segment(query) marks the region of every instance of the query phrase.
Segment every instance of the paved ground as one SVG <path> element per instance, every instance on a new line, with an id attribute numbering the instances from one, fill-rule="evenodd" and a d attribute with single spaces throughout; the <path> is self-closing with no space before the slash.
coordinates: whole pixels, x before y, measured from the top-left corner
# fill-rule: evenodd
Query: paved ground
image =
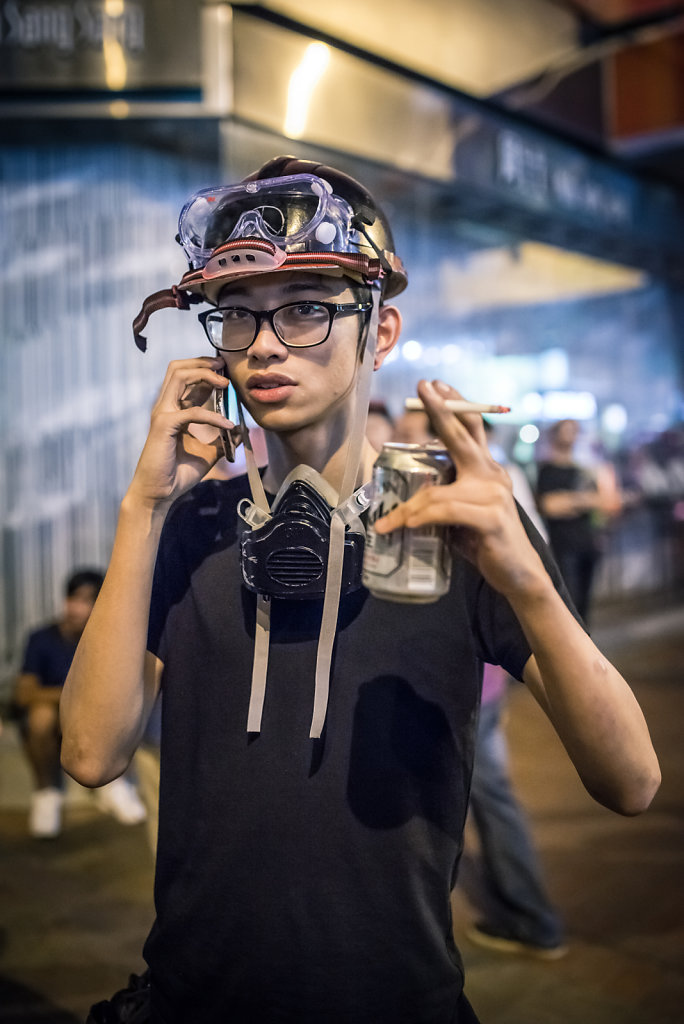
<path id="1" fill-rule="evenodd" d="M 684 786 L 684 749 L 680 724 L 684 719 L 684 607 L 650 601 L 637 609 L 600 609 L 595 634 L 600 644 L 629 677 L 647 715 L 662 764 L 664 783 L 649 813 L 637 819 L 623 819 L 598 807 L 586 796 L 554 734 L 523 687 L 514 689 L 508 724 L 517 790 L 530 815 L 551 891 L 566 918 L 572 950 L 564 960 L 550 964 L 480 951 L 469 945 L 462 932 L 474 915 L 462 889 L 455 893 L 456 937 L 466 960 L 467 992 L 484 1024 L 681 1024 L 684 1020 Z M 0 1023 L 5 1024 L 81 1024 L 90 1004 L 120 988 L 130 972 L 142 970 L 141 945 L 152 919 L 152 868 L 144 826 L 125 827 L 100 813 L 82 791 L 72 790 L 64 833 L 56 842 L 32 842 L 25 830 L 28 781 L 11 728 L 0 739 Z M 469 855 L 476 855 L 476 843 L 469 836 Z"/>

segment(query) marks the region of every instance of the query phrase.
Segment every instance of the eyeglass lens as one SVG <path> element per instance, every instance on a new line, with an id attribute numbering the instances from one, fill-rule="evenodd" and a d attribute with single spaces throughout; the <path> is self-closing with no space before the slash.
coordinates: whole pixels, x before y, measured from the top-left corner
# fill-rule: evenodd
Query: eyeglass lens
<path id="1" fill-rule="evenodd" d="M 326 306 L 317 303 L 301 302 L 286 305 L 262 317 L 270 321 L 280 341 L 294 347 L 306 347 L 321 343 L 326 337 L 330 328 L 331 312 Z M 257 315 L 248 310 L 234 307 L 213 311 L 206 317 L 206 327 L 211 343 L 217 348 L 228 351 L 245 349 L 251 345 L 258 333 Z"/>

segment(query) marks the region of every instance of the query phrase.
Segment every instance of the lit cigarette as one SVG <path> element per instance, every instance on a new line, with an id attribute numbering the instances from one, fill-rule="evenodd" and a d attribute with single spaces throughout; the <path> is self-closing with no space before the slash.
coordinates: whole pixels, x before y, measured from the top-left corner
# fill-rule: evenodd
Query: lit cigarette
<path id="1" fill-rule="evenodd" d="M 465 413 L 496 414 L 507 413 L 511 411 L 510 407 L 500 405 L 496 405 L 472 402 L 465 400 L 446 399 L 444 402 L 446 408 L 454 413 Z M 412 397 L 405 398 L 405 407 L 407 411 L 421 411 L 425 408 L 421 399 Z"/>

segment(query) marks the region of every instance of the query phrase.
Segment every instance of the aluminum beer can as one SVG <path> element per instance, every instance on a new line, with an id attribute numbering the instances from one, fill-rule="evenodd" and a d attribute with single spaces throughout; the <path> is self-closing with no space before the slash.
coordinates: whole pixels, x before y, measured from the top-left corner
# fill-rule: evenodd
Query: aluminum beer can
<path id="1" fill-rule="evenodd" d="M 398 529 L 389 534 L 377 534 L 373 528 L 374 522 L 408 499 L 425 485 L 443 485 L 455 479 L 454 465 L 443 447 L 435 443 L 425 445 L 390 442 L 385 444 L 373 468 L 371 500 L 363 564 L 363 583 L 375 597 L 405 603 L 429 603 L 437 600 L 449 590 L 451 571 L 451 556 L 447 540 L 447 528 L 435 525 L 413 528 Z"/>

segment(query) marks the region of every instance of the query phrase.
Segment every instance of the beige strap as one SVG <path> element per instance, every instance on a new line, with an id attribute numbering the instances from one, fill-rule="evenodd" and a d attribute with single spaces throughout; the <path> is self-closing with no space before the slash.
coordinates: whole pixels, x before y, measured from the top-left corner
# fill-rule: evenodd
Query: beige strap
<path id="1" fill-rule="evenodd" d="M 237 408 L 242 440 L 245 451 L 245 458 L 248 478 L 254 503 L 265 512 L 270 513 L 270 508 L 263 485 L 262 479 L 255 458 L 244 416 L 244 411 L 239 397 L 235 391 Z"/>
<path id="2" fill-rule="evenodd" d="M 261 721 L 266 688 L 270 641 L 270 619 L 271 601 L 266 595 L 257 594 L 254 655 L 247 726 L 247 731 L 251 733 L 259 733 L 261 729 Z M 270 507 L 256 461 L 245 421 L 243 408 L 236 391 L 237 409 L 245 455 L 247 473 L 253 500 L 256 506 L 265 512 L 270 514 Z"/>
<path id="3" fill-rule="evenodd" d="M 257 594 L 254 655 L 249 708 L 248 712 L 247 731 L 251 733 L 259 733 L 261 729 L 261 722 L 266 686 L 269 652 L 270 628 L 270 598 L 265 595 Z"/>

